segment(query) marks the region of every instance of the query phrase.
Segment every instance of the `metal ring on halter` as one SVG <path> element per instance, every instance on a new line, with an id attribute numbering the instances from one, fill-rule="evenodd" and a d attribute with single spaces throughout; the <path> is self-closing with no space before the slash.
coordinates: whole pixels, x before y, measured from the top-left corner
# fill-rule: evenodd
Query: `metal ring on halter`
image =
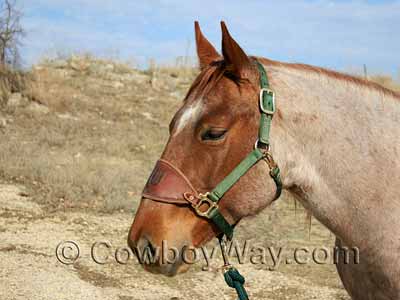
<path id="1" fill-rule="evenodd" d="M 254 145 L 254 149 L 258 149 L 257 148 L 261 149 L 266 152 L 270 152 L 270 144 L 266 144 L 266 147 L 258 147 L 259 141 L 260 143 L 259 139 L 257 139 Z"/>

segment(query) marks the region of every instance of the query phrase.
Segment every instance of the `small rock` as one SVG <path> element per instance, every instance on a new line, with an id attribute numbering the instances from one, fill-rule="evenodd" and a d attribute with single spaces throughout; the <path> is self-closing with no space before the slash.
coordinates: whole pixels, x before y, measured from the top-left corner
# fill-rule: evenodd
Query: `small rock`
<path id="1" fill-rule="evenodd" d="M 157 120 L 152 116 L 152 115 L 151 113 L 147 112 L 142 112 L 141 115 L 147 119 L 153 121 Z"/>
<path id="2" fill-rule="evenodd" d="M 73 70 L 80 71 L 80 66 L 77 62 L 73 61 L 71 61 L 69 65 L 70 65 L 70 66 Z"/>
<path id="3" fill-rule="evenodd" d="M 123 88 L 124 86 L 125 85 L 121 82 L 117 81 L 115 82 L 114 82 L 112 86 L 113 86 L 113 87 L 118 89 L 119 88 Z"/>
<path id="4" fill-rule="evenodd" d="M 18 248 L 14 245 L 10 244 L 7 244 L 3 246 L 0 249 L 0 251 L 6 252 L 13 251 L 14 251 Z"/>
<path id="5" fill-rule="evenodd" d="M 67 69 L 60 69 L 62 68 L 54 70 L 55 71 L 54 75 L 55 74 L 60 77 L 64 77 L 65 78 L 70 76 L 71 70 Z"/>
<path id="6" fill-rule="evenodd" d="M 89 65 L 87 61 L 82 60 L 78 58 L 73 58 L 69 63 L 70 68 L 76 71 L 84 71 L 89 68 Z"/>
<path id="7" fill-rule="evenodd" d="M 98 62 L 94 62 L 89 66 L 89 70 L 93 73 L 100 75 L 104 75 L 113 71 L 114 71 L 114 65 L 112 64 L 103 64 Z"/>
<path id="8" fill-rule="evenodd" d="M 31 201 L 30 197 L 21 196 L 21 192 L 22 193 L 26 194 L 25 188 L 21 186 L 7 185 L 0 185 L 0 212 L 4 211 L 6 210 L 10 215 L 14 215 L 18 212 L 22 212 L 36 215 L 41 214 L 42 210 L 39 205 Z"/>
<path id="9" fill-rule="evenodd" d="M 160 86 L 158 85 L 159 79 L 158 81 L 157 77 L 153 76 L 154 77 L 151 77 L 150 81 L 151 87 L 152 85 L 152 88 L 156 89 Z"/>
<path id="10" fill-rule="evenodd" d="M 8 106 L 12 107 L 16 107 L 21 106 L 27 103 L 27 99 L 23 97 L 21 93 L 12 93 L 8 99 L 7 104 Z"/>
<path id="11" fill-rule="evenodd" d="M 58 59 L 56 59 L 52 61 L 51 64 L 54 68 L 58 68 L 60 69 L 65 68 L 69 65 L 68 64 L 65 60 Z"/>
<path id="12" fill-rule="evenodd" d="M 104 67 L 105 70 L 113 71 L 114 69 L 114 65 L 112 64 L 106 64 Z"/>
<path id="13" fill-rule="evenodd" d="M 49 113 L 49 108 L 46 106 L 42 104 L 40 104 L 36 102 L 33 102 L 29 104 L 28 109 L 32 111 L 33 112 L 37 113 L 41 113 L 45 114 Z"/>
<path id="14" fill-rule="evenodd" d="M 124 80 L 129 81 L 133 81 L 140 84 L 146 84 L 150 83 L 151 80 L 149 76 L 145 74 L 138 73 L 134 72 L 136 73 L 126 74 L 123 77 Z"/>
<path id="15" fill-rule="evenodd" d="M 69 120 L 77 121 L 80 119 L 76 117 L 75 117 L 68 113 L 63 113 L 65 114 L 57 114 L 57 118 L 58 117 L 62 119 Z"/>
<path id="16" fill-rule="evenodd" d="M 39 65 L 35 65 L 31 68 L 36 71 L 40 71 L 44 69 L 44 66 Z"/>
<path id="17" fill-rule="evenodd" d="M 7 120 L 4 118 L 0 118 L 0 128 L 5 128 L 7 124 Z"/>

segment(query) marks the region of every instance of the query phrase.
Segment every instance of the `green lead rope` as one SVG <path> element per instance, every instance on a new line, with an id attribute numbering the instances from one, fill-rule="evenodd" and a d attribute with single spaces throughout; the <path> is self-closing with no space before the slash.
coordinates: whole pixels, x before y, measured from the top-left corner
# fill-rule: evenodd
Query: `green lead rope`
<path id="1" fill-rule="evenodd" d="M 245 289 L 244 288 L 245 279 L 239 272 L 236 268 L 232 267 L 231 267 L 224 273 L 224 277 L 226 282 L 228 286 L 235 289 L 238 295 L 239 299 L 240 300 L 249 300 L 248 295 Z"/>
<path id="2" fill-rule="evenodd" d="M 225 282 L 226 282 L 228 286 L 235 289 L 239 300 L 248 300 L 249 298 L 247 293 L 244 287 L 245 279 L 239 272 L 238 270 L 231 265 L 230 265 L 227 253 L 226 252 L 226 245 L 223 233 L 217 237 L 218 238 L 220 245 L 222 255 L 224 262 L 224 266 L 225 270 L 224 275 Z"/>

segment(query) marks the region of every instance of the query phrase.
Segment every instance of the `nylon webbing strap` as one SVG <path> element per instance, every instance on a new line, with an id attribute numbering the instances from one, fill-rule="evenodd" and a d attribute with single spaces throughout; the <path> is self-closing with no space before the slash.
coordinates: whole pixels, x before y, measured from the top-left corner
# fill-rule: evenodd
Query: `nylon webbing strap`
<path id="1" fill-rule="evenodd" d="M 217 185 L 210 193 L 208 197 L 215 202 L 218 202 L 223 196 L 239 179 L 241 177 L 256 163 L 263 158 L 263 153 L 257 148 L 248 154 L 246 158 L 241 161 L 238 166 Z"/>
<path id="2" fill-rule="evenodd" d="M 269 88 L 269 84 L 266 72 L 262 64 L 256 61 L 258 70 L 260 75 L 260 91 L 259 102 L 261 113 L 260 123 L 259 127 L 258 140 L 262 145 L 256 143 L 256 148 L 251 152 L 214 188 L 206 197 L 217 204 L 224 195 L 239 179 L 261 159 L 265 158 L 265 151 L 269 146 L 269 138 L 272 119 L 275 109 L 275 97 L 273 92 Z M 231 241 L 233 234 L 233 226 L 231 226 L 220 212 L 217 205 L 217 207 L 210 210 L 208 216 L 226 236 Z M 275 167 L 270 170 L 270 175 L 273 179 L 277 187 L 277 190 L 275 198 L 276 199 L 280 196 L 282 188 L 282 183 L 280 177 L 280 170 L 276 164 Z M 262 149 L 258 148 L 262 146 Z"/>
<path id="3" fill-rule="evenodd" d="M 283 187 L 280 174 L 280 170 L 278 166 L 276 166 L 270 171 L 270 175 L 273 179 L 277 188 L 276 191 L 274 199 L 275 200 L 279 198 L 282 192 L 282 187 Z"/>
<path id="4" fill-rule="evenodd" d="M 227 239 L 231 240 L 233 237 L 233 226 L 229 224 L 223 216 L 218 209 L 214 209 L 210 214 L 210 218 L 215 225 L 224 233 L 227 238 Z"/>
<path id="5" fill-rule="evenodd" d="M 248 154 L 246 158 L 241 161 L 237 167 L 228 175 L 208 194 L 208 198 L 213 201 L 217 203 L 230 188 L 256 163 L 263 158 L 263 153 L 257 148 Z M 211 211 L 209 218 L 219 227 L 219 229 L 226 235 L 229 240 L 231 240 L 233 236 L 233 228 L 226 220 L 219 211 L 217 208 Z"/>
<path id="6" fill-rule="evenodd" d="M 269 88 L 269 84 L 266 72 L 264 68 L 260 62 L 256 61 L 256 62 L 260 76 L 260 85 L 261 89 L 260 94 L 260 104 L 261 116 L 259 128 L 259 141 L 265 145 L 269 145 L 270 130 L 272 121 L 273 114 L 275 110 L 275 104 L 274 93 Z"/>

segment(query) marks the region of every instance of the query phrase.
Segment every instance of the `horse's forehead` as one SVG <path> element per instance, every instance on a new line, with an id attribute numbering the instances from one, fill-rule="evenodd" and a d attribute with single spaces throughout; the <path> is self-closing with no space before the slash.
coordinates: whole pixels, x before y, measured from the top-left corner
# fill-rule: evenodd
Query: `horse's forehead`
<path id="1" fill-rule="evenodd" d="M 179 134 L 182 130 L 191 124 L 197 121 L 201 114 L 201 113 L 204 109 L 204 99 L 201 97 L 199 97 L 195 99 L 190 99 L 182 108 L 178 116 L 175 127 L 174 134 L 175 135 Z"/>
<path id="2" fill-rule="evenodd" d="M 233 97 L 235 90 L 235 86 L 229 83 L 229 81 L 222 79 L 219 83 L 214 86 L 206 95 L 196 96 L 197 93 L 194 93 L 186 99 L 185 104 L 179 112 L 175 124 L 174 136 L 175 135 L 179 134 L 183 129 L 192 124 L 196 123 L 204 112 L 212 110 L 225 105 L 224 102 L 230 102 L 236 97 Z M 226 103 L 225 110 L 223 111 L 228 111 L 228 107 L 233 103 Z"/>

